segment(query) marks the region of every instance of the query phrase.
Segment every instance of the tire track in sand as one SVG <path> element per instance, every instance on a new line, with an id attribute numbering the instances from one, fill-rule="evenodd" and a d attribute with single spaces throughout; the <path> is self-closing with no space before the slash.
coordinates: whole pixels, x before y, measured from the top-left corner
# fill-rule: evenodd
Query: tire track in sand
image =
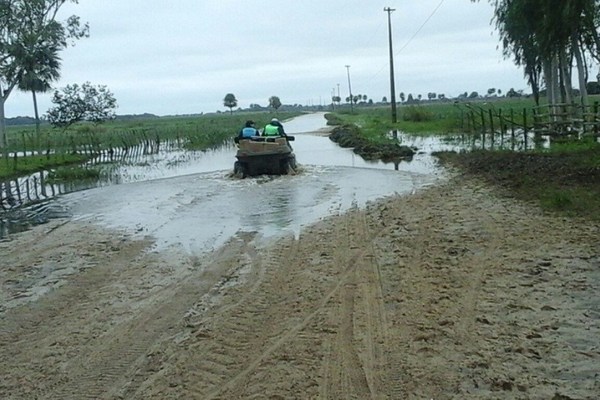
<path id="1" fill-rule="evenodd" d="M 326 344 L 327 354 L 322 367 L 322 373 L 325 378 L 320 391 L 320 398 L 328 399 L 347 398 L 379 398 L 382 378 L 386 364 L 384 350 L 385 340 L 385 316 L 383 307 L 379 269 L 376 259 L 372 242 L 375 233 L 371 232 L 365 212 L 354 209 L 349 212 L 346 227 L 338 233 L 337 243 L 347 243 L 338 248 L 336 254 L 336 263 L 347 265 L 348 271 L 347 278 L 336 297 L 328 306 L 328 325 L 333 327 L 334 333 Z"/>
<path id="2" fill-rule="evenodd" d="M 10 331 L 2 335 L 21 336 L 9 350 L 18 354 L 12 361 L 15 380 L 23 372 L 27 377 L 40 376 L 40 380 L 11 389 L 11 398 L 70 399 L 89 399 L 112 398 L 127 388 L 133 388 L 145 380 L 140 368 L 155 356 L 153 348 L 176 333 L 186 311 L 221 280 L 240 253 L 244 253 L 248 245 L 245 240 L 231 239 L 225 254 L 212 254 L 218 261 L 213 263 L 208 259 L 189 266 L 190 271 L 177 276 L 167 285 L 149 290 L 141 283 L 149 272 L 148 263 L 178 263 L 173 268 L 187 269 L 183 264 L 191 262 L 186 258 L 150 260 L 151 255 L 139 255 L 140 248 L 134 245 L 130 253 L 121 251 L 83 274 L 74 276 L 71 282 L 30 307 L 20 308 Z M 37 329 L 24 331 L 28 327 L 18 322 L 30 320 L 40 324 Z M 32 371 L 21 371 L 24 365 Z M 133 299 L 142 292 L 139 301 Z"/>
<path id="3" fill-rule="evenodd" d="M 236 399 L 275 396 L 338 398 L 342 392 L 349 397 L 374 398 L 380 384 L 384 362 L 381 343 L 384 339 L 384 322 L 377 269 L 370 240 L 372 236 L 363 213 L 355 208 L 348 223 L 338 223 L 346 219 L 334 219 L 307 229 L 298 240 L 292 237 L 281 238 L 278 243 L 260 251 L 251 266 L 251 279 L 241 284 L 221 288 L 221 302 L 198 316 L 200 328 L 186 339 L 172 354 L 176 354 L 162 366 L 155 379 L 162 380 L 157 386 L 170 388 L 159 393 L 164 397 L 216 399 Z M 152 394 L 140 388 L 134 398 L 148 398 Z M 365 373 L 373 367 L 374 373 Z"/>
<path id="4" fill-rule="evenodd" d="M 292 236 L 281 239 L 277 246 L 264 250 L 261 257 L 256 258 L 253 268 L 261 279 L 250 284 L 256 289 L 249 291 L 245 288 L 227 288 L 227 299 L 236 299 L 239 291 L 242 299 L 218 308 L 212 312 L 219 315 L 219 327 L 213 327 L 221 333 L 203 339 L 197 346 L 198 353 L 192 359 L 205 358 L 219 360 L 220 369 L 225 372 L 216 376 L 213 365 L 201 363 L 188 389 L 190 394 L 208 399 L 218 397 L 223 393 L 228 392 L 227 398 L 235 398 L 237 392 L 254 392 L 249 376 L 285 340 L 281 333 L 286 324 L 286 320 L 277 320 L 273 317 L 280 314 L 280 308 L 289 303 L 289 270 L 295 266 L 291 260 L 297 259 L 298 245 Z M 207 381 L 205 376 L 212 376 L 218 379 Z"/>

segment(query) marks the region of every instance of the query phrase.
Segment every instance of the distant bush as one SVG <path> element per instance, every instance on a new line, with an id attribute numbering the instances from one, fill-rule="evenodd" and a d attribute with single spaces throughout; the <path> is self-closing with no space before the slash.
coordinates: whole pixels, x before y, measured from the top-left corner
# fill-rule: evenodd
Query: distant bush
<path id="1" fill-rule="evenodd" d="M 336 115 L 331 113 L 327 113 L 325 114 L 325 118 L 327 121 L 327 125 L 333 126 L 340 125 L 341 125 L 343 121 Z"/>
<path id="2" fill-rule="evenodd" d="M 432 121 L 434 118 L 434 114 L 430 111 L 422 107 L 414 106 L 409 106 L 403 109 L 402 114 L 402 118 L 404 121 L 419 122 Z"/>

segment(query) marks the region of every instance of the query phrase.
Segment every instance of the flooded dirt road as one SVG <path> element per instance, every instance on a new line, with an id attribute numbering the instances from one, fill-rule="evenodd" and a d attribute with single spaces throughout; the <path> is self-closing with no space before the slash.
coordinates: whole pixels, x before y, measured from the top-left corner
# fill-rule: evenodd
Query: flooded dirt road
<path id="1" fill-rule="evenodd" d="M 254 232 L 267 239 L 289 231 L 297 236 L 301 228 L 329 215 L 344 212 L 352 206 L 362 207 L 368 202 L 393 194 L 406 194 L 433 183 L 442 174 L 429 153 L 412 162 L 401 163 L 403 170 L 395 170 L 395 165 L 378 162 L 367 163 L 349 149 L 341 149 L 322 133 L 326 122 L 323 112 L 304 116 L 286 122 L 286 131 L 296 137 L 293 146 L 300 167 L 296 176 L 262 177 L 250 179 L 236 179 L 231 176 L 236 147 L 228 147 L 204 153 L 204 157 L 192 163 L 181 163 L 171 168 L 158 169 L 154 166 L 125 166 L 120 174 L 126 180 L 128 176 L 138 181 L 127 184 L 103 187 L 71 194 L 57 199 L 55 207 L 62 211 L 57 214 L 69 214 L 76 220 L 86 219 L 108 227 L 154 237 L 157 247 L 180 246 L 197 255 L 208 250 L 214 250 L 238 232 Z"/>
<path id="2" fill-rule="evenodd" d="M 547 216 L 534 207 L 509 201 L 474 179 L 448 174 L 432 183 L 421 174 L 373 168 L 353 168 L 307 164 L 305 173 L 283 179 L 230 180 L 222 170 L 72 194 L 71 218 L 54 220 L 0 242 L 3 265 L 0 271 L 0 399 L 594 399 L 600 388 L 598 379 L 600 322 L 598 297 L 600 266 L 597 244 L 600 228 L 591 223 Z M 256 199 L 263 190 L 291 206 L 269 210 Z M 346 171 L 338 181 L 327 176 L 328 170 Z M 242 210 L 256 213 L 256 218 L 240 222 Z M 367 172 L 372 170 L 386 177 L 378 180 Z"/>

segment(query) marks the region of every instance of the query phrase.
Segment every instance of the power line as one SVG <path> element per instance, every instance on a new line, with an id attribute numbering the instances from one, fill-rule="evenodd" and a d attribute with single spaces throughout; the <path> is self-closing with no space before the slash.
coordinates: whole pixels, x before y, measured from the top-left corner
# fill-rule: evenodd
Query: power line
<path id="1" fill-rule="evenodd" d="M 441 0 L 440 2 L 435 8 L 432 12 L 423 23 L 417 30 L 409 39 L 395 54 L 396 55 L 397 55 L 409 45 L 412 41 L 420 32 L 423 28 L 436 13 L 442 5 L 443 4 L 445 0 Z"/>
<path id="2" fill-rule="evenodd" d="M 441 0 L 440 2 L 434 9 L 422 24 L 409 39 L 398 51 L 394 53 L 394 55 L 398 55 L 401 51 L 405 49 L 420 32 L 434 15 L 435 15 L 440 8 L 444 2 L 446 0 Z M 386 67 L 387 66 L 382 66 L 380 70 L 371 77 L 373 78 L 380 74 Z"/>

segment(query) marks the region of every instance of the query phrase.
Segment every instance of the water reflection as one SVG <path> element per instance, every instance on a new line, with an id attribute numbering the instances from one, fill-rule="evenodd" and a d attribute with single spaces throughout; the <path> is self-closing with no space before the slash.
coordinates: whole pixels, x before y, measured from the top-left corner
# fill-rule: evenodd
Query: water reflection
<path id="1" fill-rule="evenodd" d="M 298 185 L 291 179 L 267 179 L 259 184 L 246 187 L 235 196 L 235 207 L 241 211 L 239 225 L 247 230 L 266 233 L 267 235 L 271 234 L 275 231 L 279 231 L 288 227 L 298 218 L 297 211 Z"/>
<path id="2" fill-rule="evenodd" d="M 157 249 L 179 246 L 192 253 L 201 253 L 219 246 L 238 232 L 255 232 L 266 241 L 284 232 L 299 234 L 301 228 L 329 215 L 344 211 L 353 206 L 363 206 L 368 202 L 388 195 L 407 193 L 436 181 L 436 176 L 361 168 L 303 165 L 297 176 L 267 177 L 240 180 L 232 178 L 224 171 L 163 179 L 94 189 L 62 196 L 57 202 L 68 208 L 73 218 L 90 220 L 97 224 L 120 230 L 125 230 L 134 235 L 149 235 L 155 238 Z"/>
<path id="3" fill-rule="evenodd" d="M 438 136 L 418 136 L 410 135 L 400 131 L 391 131 L 388 136 L 397 140 L 399 144 L 405 145 L 416 148 L 421 152 L 431 153 L 438 151 L 454 151 L 458 152 L 462 151 L 483 150 L 505 150 L 520 151 L 531 150 L 550 147 L 551 141 L 551 136 L 547 135 L 540 135 L 530 131 L 526 132 L 522 130 L 516 130 L 511 134 L 502 133 L 470 134 L 462 134 Z"/>
<path id="4" fill-rule="evenodd" d="M 41 225 L 48 222 L 53 219 L 70 217 L 71 215 L 66 209 L 53 202 L 45 201 L 46 202 L 34 203 L 25 207 L 6 210 L 0 215 L 0 239 L 6 237 L 10 234 L 26 231 L 32 227 L 37 225 Z"/>

